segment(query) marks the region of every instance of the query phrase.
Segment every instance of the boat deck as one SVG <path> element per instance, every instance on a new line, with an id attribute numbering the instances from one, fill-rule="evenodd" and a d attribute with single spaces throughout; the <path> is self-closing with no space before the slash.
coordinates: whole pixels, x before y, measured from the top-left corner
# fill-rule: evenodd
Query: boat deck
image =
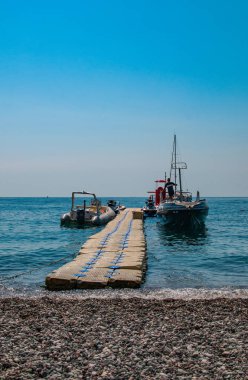
<path id="1" fill-rule="evenodd" d="M 143 212 L 139 209 L 134 209 L 128 208 L 117 215 L 115 219 L 109 222 L 104 229 L 92 236 L 84 243 L 75 259 L 49 274 L 46 278 L 46 285 L 49 290 L 84 289 L 90 288 L 117 287 L 139 287 L 142 282 L 146 261 L 146 243 L 143 228 Z"/>

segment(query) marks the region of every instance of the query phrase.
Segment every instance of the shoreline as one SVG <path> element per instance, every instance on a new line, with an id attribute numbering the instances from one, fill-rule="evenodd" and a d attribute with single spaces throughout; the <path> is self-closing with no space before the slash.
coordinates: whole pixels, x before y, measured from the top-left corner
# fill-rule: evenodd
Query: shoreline
<path id="1" fill-rule="evenodd" d="M 38 298 L 49 297 L 57 299 L 123 299 L 130 299 L 135 298 L 155 300 L 165 300 L 169 299 L 182 300 L 209 300 L 219 298 L 235 299 L 239 298 L 244 299 L 248 299 L 248 288 L 212 288 L 214 289 L 206 288 L 181 288 L 177 289 L 165 288 L 140 288 L 136 289 L 124 288 L 86 289 L 71 290 L 63 291 L 49 291 L 44 288 L 13 288 L 1 285 L 0 286 L 0 299 L 11 298 Z"/>
<path id="2" fill-rule="evenodd" d="M 0 375 L 0 379 L 35 379 L 39 378 L 60 379 L 117 379 L 121 380 L 156 379 L 160 380 L 173 379 L 244 379 L 247 375 L 247 333 L 245 329 L 248 322 L 248 297 L 218 297 L 210 299 L 175 299 L 169 297 L 162 299 L 138 297 L 133 291 L 132 296 L 123 294 L 110 298 L 95 294 L 90 296 L 59 294 L 25 297 L 0 297 L 1 311 L 1 341 L 2 345 Z"/>

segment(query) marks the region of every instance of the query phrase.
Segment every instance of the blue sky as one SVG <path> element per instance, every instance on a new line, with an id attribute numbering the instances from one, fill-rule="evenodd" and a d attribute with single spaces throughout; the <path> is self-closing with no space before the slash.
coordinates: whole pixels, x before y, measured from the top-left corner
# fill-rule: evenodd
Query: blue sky
<path id="1" fill-rule="evenodd" d="M 195 193 L 198 188 L 204 196 L 248 196 L 247 154 L 248 150 L 248 26 L 247 22 L 248 6 L 247 1 L 154 1 L 9 1 L 0 3 L 0 196 L 67 196 L 73 191 L 84 189 L 105 196 L 145 196 L 147 190 L 153 189 L 153 181 L 169 170 L 173 135 L 176 131 L 182 160 L 187 161 L 189 169 L 184 173 L 185 185 Z"/>

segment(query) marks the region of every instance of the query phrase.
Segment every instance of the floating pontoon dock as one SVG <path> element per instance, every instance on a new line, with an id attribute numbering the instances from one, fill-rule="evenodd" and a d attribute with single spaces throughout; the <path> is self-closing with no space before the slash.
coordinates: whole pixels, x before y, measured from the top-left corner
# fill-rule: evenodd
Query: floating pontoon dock
<path id="1" fill-rule="evenodd" d="M 123 211 L 102 230 L 89 238 L 82 246 L 77 257 L 72 261 L 54 271 L 46 277 L 46 285 L 49 290 L 58 290 L 73 289 L 102 288 L 107 286 L 116 287 L 137 287 L 141 284 L 145 267 L 146 257 L 146 244 L 143 229 L 143 212 L 139 209 L 129 209 Z"/>

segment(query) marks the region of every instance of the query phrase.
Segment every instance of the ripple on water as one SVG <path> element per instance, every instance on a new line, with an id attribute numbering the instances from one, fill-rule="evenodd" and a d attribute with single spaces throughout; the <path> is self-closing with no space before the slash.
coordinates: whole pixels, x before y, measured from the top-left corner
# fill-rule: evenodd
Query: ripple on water
<path id="1" fill-rule="evenodd" d="M 207 289 L 231 289 L 236 288 L 242 290 L 247 287 L 247 275 L 248 259 L 247 250 L 248 198 L 209 198 L 210 211 L 205 228 L 196 233 L 188 232 L 173 232 L 161 225 L 156 218 L 147 218 L 145 222 L 145 231 L 147 242 L 148 267 L 144 283 L 140 292 L 156 292 L 175 295 L 183 289 L 193 289 L 197 292 Z M 12 275 L 40 267 L 36 271 L 11 281 L 2 281 L 5 289 L 27 289 L 37 292 L 44 283 L 45 276 L 63 263 L 49 264 L 54 261 L 77 252 L 90 235 L 96 233 L 101 228 L 75 229 L 61 228 L 59 222 L 60 215 L 70 208 L 70 198 L 0 198 L 0 209 L 1 213 L 0 224 L 1 237 L 0 248 L 0 276 L 5 278 Z M 121 202 L 128 207 L 142 207 L 145 198 L 122 198 Z M 167 290 L 157 290 L 158 288 L 171 289 L 171 293 Z"/>

